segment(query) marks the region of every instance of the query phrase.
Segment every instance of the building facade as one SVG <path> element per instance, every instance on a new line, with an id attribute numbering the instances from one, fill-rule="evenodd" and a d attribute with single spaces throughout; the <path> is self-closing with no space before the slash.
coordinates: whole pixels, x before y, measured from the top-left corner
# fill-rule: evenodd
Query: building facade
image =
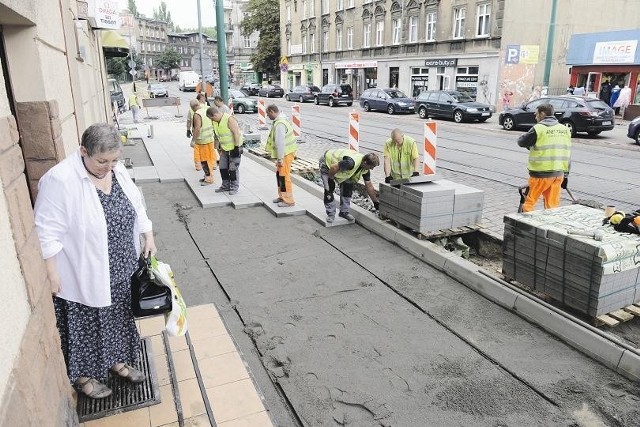
<path id="1" fill-rule="evenodd" d="M 0 426 L 64 426 L 77 424 L 74 396 L 67 376 L 56 325 L 50 287 L 35 230 L 32 207 L 36 196 L 38 179 L 51 167 L 77 149 L 82 132 L 91 124 L 110 120 L 111 112 L 105 64 L 101 43 L 101 31 L 96 29 L 96 18 L 92 21 L 87 2 L 75 1 L 0 0 L 0 163 L 0 268 L 3 278 L 0 282 L 7 325 L 0 329 L 1 348 L 0 357 Z"/>
<path id="2" fill-rule="evenodd" d="M 255 32 L 247 36 L 242 34 L 241 25 L 245 15 L 249 0 L 233 0 L 225 3 L 225 20 L 227 27 L 227 52 L 229 60 L 228 64 L 230 68 L 231 81 L 233 85 L 241 86 L 247 83 L 258 81 L 258 76 L 251 62 L 251 57 L 255 52 L 259 38 L 259 32 Z"/>

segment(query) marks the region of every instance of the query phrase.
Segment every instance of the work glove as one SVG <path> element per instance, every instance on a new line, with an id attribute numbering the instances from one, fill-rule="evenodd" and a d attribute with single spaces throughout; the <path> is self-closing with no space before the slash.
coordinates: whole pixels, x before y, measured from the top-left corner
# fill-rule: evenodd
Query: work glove
<path id="1" fill-rule="evenodd" d="M 379 210 L 379 203 L 378 201 L 374 201 L 373 204 L 375 210 Z"/>
<path id="2" fill-rule="evenodd" d="M 191 138 L 192 137 L 192 133 L 190 129 L 188 129 L 186 133 L 187 138 Z"/>
<path id="3" fill-rule="evenodd" d="M 196 143 L 195 144 L 195 140 L 192 139 L 190 143 L 190 147 L 193 147 L 191 148 L 195 147 Z"/>
<path id="4" fill-rule="evenodd" d="M 412 174 L 412 177 L 415 177 L 420 175 L 420 173 L 416 171 L 415 170 Z"/>
<path id="5" fill-rule="evenodd" d="M 561 185 L 562 190 L 563 189 L 567 189 L 568 183 L 568 178 L 569 177 L 565 176 Z"/>
<path id="6" fill-rule="evenodd" d="M 236 158 L 241 156 L 240 147 L 236 146 L 230 151 L 230 156 Z"/>
<path id="7" fill-rule="evenodd" d="M 333 192 L 329 191 L 330 190 L 325 190 L 324 193 L 324 199 L 326 203 L 329 203 L 334 201 L 334 196 Z"/>
<path id="8" fill-rule="evenodd" d="M 384 181 L 386 181 L 384 182 L 388 184 L 392 181 L 392 177 L 390 176 L 386 176 Z"/>

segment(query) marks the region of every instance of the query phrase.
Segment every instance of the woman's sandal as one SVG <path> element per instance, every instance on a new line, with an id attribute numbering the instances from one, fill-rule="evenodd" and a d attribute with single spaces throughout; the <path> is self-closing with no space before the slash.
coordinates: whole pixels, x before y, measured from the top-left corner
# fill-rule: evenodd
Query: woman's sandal
<path id="1" fill-rule="evenodd" d="M 108 397 L 112 394 L 112 390 L 102 383 L 93 378 L 88 378 L 76 381 L 76 385 L 80 391 L 90 398 L 95 399 L 100 399 Z M 88 386 L 92 386 L 88 392 Z"/>
<path id="2" fill-rule="evenodd" d="M 133 383 L 139 383 L 145 381 L 146 377 L 144 373 L 134 368 L 127 364 L 124 364 L 121 368 L 117 369 L 112 368 L 112 371 L 119 375 L 121 377 Z M 124 375 L 123 371 L 127 370 L 127 373 Z"/>

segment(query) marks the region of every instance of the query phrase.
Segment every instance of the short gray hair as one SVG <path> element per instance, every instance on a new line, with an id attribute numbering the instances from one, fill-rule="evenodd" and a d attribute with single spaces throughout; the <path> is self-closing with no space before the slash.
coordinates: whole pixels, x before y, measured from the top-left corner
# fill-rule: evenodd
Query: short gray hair
<path id="1" fill-rule="evenodd" d="M 207 118 L 208 117 L 210 117 L 222 111 L 219 110 L 219 109 L 214 106 L 210 106 L 206 111 Z"/>
<path id="2" fill-rule="evenodd" d="M 81 140 L 81 144 L 85 149 L 90 157 L 94 155 L 94 154 L 112 152 L 121 149 L 121 140 L 118 132 L 113 125 L 105 123 L 97 123 L 88 127 L 83 133 Z"/>

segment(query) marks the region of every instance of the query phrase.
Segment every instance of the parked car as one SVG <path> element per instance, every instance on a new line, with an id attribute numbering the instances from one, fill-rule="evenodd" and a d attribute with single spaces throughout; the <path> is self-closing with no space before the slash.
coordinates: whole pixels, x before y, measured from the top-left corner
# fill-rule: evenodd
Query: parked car
<path id="1" fill-rule="evenodd" d="M 314 101 L 316 105 L 325 104 L 331 107 L 343 104 L 349 106 L 353 105 L 353 90 L 349 84 L 326 84 L 315 97 Z"/>
<path id="2" fill-rule="evenodd" d="M 476 120 L 483 122 L 492 117 L 491 107 L 487 104 L 480 103 L 473 100 L 470 96 L 463 92 L 448 90 L 423 91 L 415 100 L 415 109 L 421 118 L 434 117 L 438 117 L 452 119 L 457 123 Z"/>
<path id="3" fill-rule="evenodd" d="M 235 89 L 230 89 L 228 92 L 229 97 L 232 99 L 234 112 L 241 114 L 248 112 L 257 112 L 257 104 L 256 100 L 248 97 L 243 91 Z"/>
<path id="4" fill-rule="evenodd" d="M 312 85 L 301 85 L 299 86 L 295 86 L 289 93 L 285 94 L 285 99 L 288 101 L 297 101 L 303 103 L 306 101 L 313 101 L 316 94 L 320 92 L 320 88 L 316 86 Z"/>
<path id="5" fill-rule="evenodd" d="M 408 97 L 402 92 L 396 89 L 385 89 L 371 88 L 365 90 L 360 97 L 360 105 L 365 111 L 376 110 L 385 111 L 389 114 L 393 114 L 399 112 L 412 113 L 415 111 L 414 100 Z"/>
<path id="6" fill-rule="evenodd" d="M 178 89 L 181 91 L 195 91 L 200 79 L 200 75 L 194 71 L 181 71 L 179 74 L 179 80 Z"/>
<path id="7" fill-rule="evenodd" d="M 249 83 L 244 85 L 239 89 L 245 92 L 249 95 L 258 95 L 258 93 L 262 85 L 258 83 Z"/>
<path id="8" fill-rule="evenodd" d="M 268 85 L 261 87 L 258 92 L 258 96 L 270 98 L 271 97 L 278 97 L 282 98 L 284 95 L 284 90 L 280 86 L 272 85 Z"/>
<path id="9" fill-rule="evenodd" d="M 147 88 L 150 98 L 164 97 L 168 97 L 168 94 L 167 89 L 164 85 L 160 84 L 149 84 Z"/>
<path id="10" fill-rule="evenodd" d="M 116 79 L 108 79 L 108 88 L 109 88 L 111 104 L 113 105 L 115 101 L 119 112 L 124 112 L 126 109 L 126 105 L 124 96 L 121 87 Z"/>
<path id="11" fill-rule="evenodd" d="M 638 117 L 637 117 L 631 121 L 628 127 L 628 132 L 627 136 L 630 138 L 635 140 L 635 143 L 640 145 L 640 116 Z"/>
<path id="12" fill-rule="evenodd" d="M 597 135 L 604 131 L 614 129 L 615 123 L 614 110 L 605 103 L 599 99 L 568 95 L 563 95 L 542 98 L 526 103 L 522 107 L 503 111 L 499 116 L 499 123 L 505 130 L 528 129 L 536 124 L 535 115 L 537 107 L 544 103 L 549 103 L 554 107 L 555 115 L 559 122 L 565 124 L 571 131 L 573 137 L 579 132 L 585 132 L 592 136 Z"/>

